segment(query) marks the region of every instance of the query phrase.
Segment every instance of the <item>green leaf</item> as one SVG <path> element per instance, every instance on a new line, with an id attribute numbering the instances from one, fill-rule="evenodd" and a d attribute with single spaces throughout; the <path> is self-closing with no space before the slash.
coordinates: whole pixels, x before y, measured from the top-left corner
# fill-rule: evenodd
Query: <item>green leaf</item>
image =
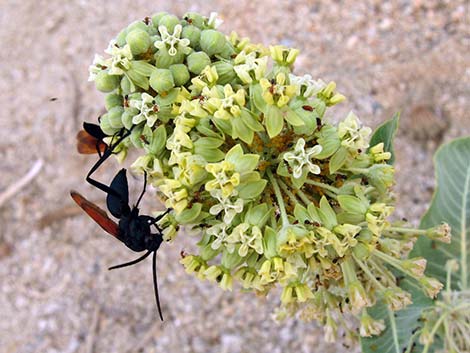
<path id="1" fill-rule="evenodd" d="M 334 126 L 324 126 L 320 132 L 320 136 L 317 141 L 322 147 L 322 151 L 314 158 L 319 159 L 324 159 L 329 157 L 337 151 L 341 144 L 341 142 L 338 135 L 337 130 Z"/>
<path id="2" fill-rule="evenodd" d="M 339 170 L 345 163 L 347 159 L 348 153 L 347 149 L 343 147 L 341 147 L 334 153 L 330 160 L 329 165 L 330 174 L 332 174 Z"/>
<path id="3" fill-rule="evenodd" d="M 255 181 L 238 187 L 237 189 L 239 192 L 239 197 L 244 199 L 247 200 L 253 199 L 259 196 L 263 191 L 268 181 L 264 179 L 260 179 L 262 180 Z"/>
<path id="4" fill-rule="evenodd" d="M 150 146 L 149 145 L 148 151 L 155 155 L 157 154 L 164 149 L 167 139 L 167 135 L 166 130 L 164 125 L 160 125 L 153 133 Z"/>
<path id="5" fill-rule="evenodd" d="M 282 131 L 284 123 L 284 118 L 283 118 L 281 110 L 275 106 L 269 105 L 266 108 L 265 118 L 265 122 L 267 131 L 270 138 L 272 138 L 276 136 Z"/>
<path id="6" fill-rule="evenodd" d="M 240 116 L 243 121 L 245 124 L 247 126 L 252 130 L 257 132 L 264 131 L 264 127 L 263 126 L 256 118 L 252 113 L 244 108 L 243 108 Z"/>
<path id="7" fill-rule="evenodd" d="M 468 270 L 470 266 L 468 251 L 470 240 L 470 138 L 460 138 L 440 147 L 434 158 L 436 173 L 436 189 L 430 207 L 422 219 L 419 227 L 427 229 L 445 222 L 452 227 L 452 240 L 450 245 L 431 240 L 425 237 L 420 237 L 409 257 L 424 256 L 427 260 L 427 266 L 426 275 L 436 278 L 446 284 L 446 276 L 445 264 L 450 259 L 457 259 L 460 265 L 460 270 L 452 274 L 451 285 L 455 291 L 463 287 L 468 288 L 469 278 Z M 379 304 L 369 311 L 377 318 L 385 319 L 387 328 L 380 336 L 368 339 L 360 339 L 364 353 L 373 353 L 377 352 L 390 353 L 400 352 L 404 345 L 410 344 L 418 338 L 412 335 L 412 330 L 418 326 L 422 310 L 433 306 L 433 301 L 424 295 L 414 282 L 406 281 L 400 286 L 412 294 L 413 304 L 396 313 L 397 317 L 393 319 L 397 328 L 396 335 L 391 328 L 391 322 L 384 310 L 383 305 Z M 422 351 L 419 345 L 414 351 Z M 394 342 L 398 341 L 398 347 Z"/>
<path id="8" fill-rule="evenodd" d="M 253 140 L 254 134 L 253 130 L 250 129 L 239 116 L 238 118 L 232 119 L 232 137 L 235 138 L 239 138 L 243 141 L 248 144 L 251 144 Z"/>
<path id="9" fill-rule="evenodd" d="M 386 328 L 381 335 L 368 338 L 361 338 L 362 353 L 402 353 L 411 344 L 410 339 L 418 337 L 412 333 L 423 324 L 420 321 L 422 311 L 427 308 L 433 305 L 433 301 L 425 295 L 413 280 L 403 279 L 400 287 L 412 294 L 413 302 L 404 309 L 398 312 L 390 313 L 388 307 L 383 301 L 379 301 L 373 308 L 367 310 L 370 315 L 376 319 L 384 319 Z M 414 352 L 422 352 L 422 347 L 416 346 Z"/>
<path id="10" fill-rule="evenodd" d="M 175 217 L 176 221 L 181 224 L 190 224 L 194 223 L 194 220 L 198 217 L 201 212 L 202 208 L 202 204 L 200 203 L 195 203 L 190 209 L 186 209 L 179 214 Z"/>
<path id="11" fill-rule="evenodd" d="M 305 123 L 293 110 L 288 107 L 286 107 L 282 110 L 284 118 L 290 125 L 295 126 L 300 126 L 305 125 Z"/>
<path id="12" fill-rule="evenodd" d="M 460 270 L 452 274 L 452 288 L 457 290 L 464 288 L 468 289 L 470 281 L 469 271 L 470 267 L 470 259 L 468 252 L 470 241 L 470 138 L 460 138 L 440 147 L 436 154 L 434 159 L 436 171 L 436 181 L 437 186 L 430 207 L 422 219 L 421 228 L 429 228 L 445 222 L 451 226 L 452 238 L 450 245 L 420 237 L 413 252 L 418 256 L 423 256 L 428 260 L 427 269 L 427 274 L 437 278 L 444 284 L 446 279 L 445 263 L 450 259 L 455 259 L 459 262 Z"/>
<path id="13" fill-rule="evenodd" d="M 222 145 L 224 141 L 218 138 L 210 137 L 204 137 L 197 139 L 194 143 L 194 145 L 200 148 L 215 149 L 216 149 Z"/>
<path id="14" fill-rule="evenodd" d="M 266 107 L 266 103 L 263 98 L 262 95 L 262 87 L 258 84 L 253 84 L 251 85 L 250 86 L 250 101 L 253 102 L 255 107 L 260 111 L 264 111 Z"/>
<path id="15" fill-rule="evenodd" d="M 364 215 L 367 211 L 367 205 L 363 203 L 361 199 L 357 197 L 350 195 L 338 195 L 337 199 L 342 209 L 348 212 L 358 214 Z"/>
<path id="16" fill-rule="evenodd" d="M 139 61 L 132 61 L 132 69 L 136 71 L 139 74 L 149 77 L 156 68 L 156 67 L 152 65 L 145 61 L 141 60 Z"/>
<path id="17" fill-rule="evenodd" d="M 384 143 L 384 152 L 391 152 L 391 158 L 387 162 L 388 164 L 393 165 L 395 158 L 393 146 L 393 140 L 398 129 L 399 123 L 400 114 L 396 113 L 393 118 L 388 120 L 379 126 L 375 131 L 372 136 L 370 141 L 370 145 L 369 149 L 374 146 L 380 143 Z"/>
<path id="18" fill-rule="evenodd" d="M 332 229 L 337 223 L 336 213 L 335 212 L 329 203 L 326 197 L 324 196 L 323 195 L 320 201 L 320 208 L 318 209 L 318 213 L 320 218 L 322 222 L 321 222 L 323 226 L 329 229 Z"/>

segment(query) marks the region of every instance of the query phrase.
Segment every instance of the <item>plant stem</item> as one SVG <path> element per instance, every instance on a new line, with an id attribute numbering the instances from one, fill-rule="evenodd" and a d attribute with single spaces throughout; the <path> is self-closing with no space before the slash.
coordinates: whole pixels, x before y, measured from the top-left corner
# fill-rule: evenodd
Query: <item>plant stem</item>
<path id="1" fill-rule="evenodd" d="M 302 200 L 307 206 L 311 203 L 312 203 L 312 202 L 304 192 L 299 189 L 298 188 L 297 192 L 299 196 Z"/>
<path id="2" fill-rule="evenodd" d="M 266 173 L 268 177 L 272 184 L 272 185 L 276 198 L 278 202 L 280 213 L 281 213 L 282 225 L 285 226 L 289 224 L 288 218 L 284 202 L 279 186 L 270 169 L 267 169 Z"/>
<path id="3" fill-rule="evenodd" d="M 389 227 L 387 230 L 396 232 L 409 234 L 410 233 L 418 235 L 424 235 L 426 234 L 426 230 L 420 229 L 411 228 L 401 227 Z"/>
<path id="4" fill-rule="evenodd" d="M 390 309 L 388 307 L 387 312 L 388 310 L 390 324 L 393 336 L 396 353 L 400 353 L 400 350 L 398 338 L 396 323 L 394 315 L 394 312 Z"/>
<path id="5" fill-rule="evenodd" d="M 361 268 L 366 275 L 376 284 L 377 288 L 381 290 L 385 290 L 385 288 L 376 278 L 370 271 L 368 267 L 361 261 L 358 259 L 353 255 L 353 257 L 355 261 Z"/>
<path id="6" fill-rule="evenodd" d="M 308 184 L 320 187 L 330 191 L 336 194 L 337 194 L 341 191 L 339 189 L 330 185 L 324 183 L 311 180 L 306 180 L 305 183 Z"/>
<path id="7" fill-rule="evenodd" d="M 466 215 L 467 207 L 467 197 L 469 193 L 470 175 L 470 165 L 467 170 L 464 190 L 462 196 L 461 222 L 461 228 L 460 226 L 461 235 L 461 239 L 460 243 L 461 249 L 461 289 L 466 291 L 467 287 L 467 242 L 466 235 L 467 227 L 466 223 L 467 213 Z"/>
<path id="8" fill-rule="evenodd" d="M 279 185 L 284 192 L 288 195 L 294 204 L 299 203 L 299 201 L 295 195 L 290 191 L 288 187 L 282 180 L 278 180 L 279 184 Z"/>

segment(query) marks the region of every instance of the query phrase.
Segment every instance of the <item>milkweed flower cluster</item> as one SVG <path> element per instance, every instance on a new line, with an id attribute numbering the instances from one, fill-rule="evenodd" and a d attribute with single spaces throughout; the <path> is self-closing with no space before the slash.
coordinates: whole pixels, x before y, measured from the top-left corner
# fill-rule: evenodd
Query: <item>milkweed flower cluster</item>
<path id="1" fill-rule="evenodd" d="M 390 223 L 394 202 L 391 188 L 394 182 L 394 168 L 387 163 L 391 156 L 382 143 L 369 147 L 371 129 L 362 125 L 355 114 L 351 113 L 336 125 L 329 121 L 327 109 L 343 101 L 345 97 L 336 91 L 336 85 L 292 72 L 299 51 L 278 45 L 266 47 L 232 33 L 228 36 L 217 30 L 218 20 L 214 14 L 207 18 L 195 13 L 187 13 L 182 18 L 159 12 L 150 18 L 133 23 L 119 33 L 105 52 L 107 56 L 96 56 L 90 71 L 90 78 L 99 90 L 106 92 L 105 105 L 107 112 L 100 119 L 101 129 L 110 136 L 124 128 L 132 132 L 119 148 L 119 157 L 123 160 L 129 147 L 143 152 L 132 164 L 133 171 L 147 173 L 149 180 L 172 213 L 164 218 L 165 238 L 173 241 L 180 224 L 197 229 L 199 252 L 185 255 L 181 261 L 187 272 L 216 283 L 225 290 L 231 290 L 235 283 L 245 289 L 266 295 L 276 286 L 282 287 L 281 306 L 283 316 L 299 314 L 307 320 L 315 319 L 324 324 L 327 340 L 333 340 L 346 312 L 355 314 L 361 322 L 360 335 L 367 336 L 378 334 L 385 328 L 383 322 L 375 320 L 366 311 L 380 299 L 384 299 L 392 310 L 399 310 L 411 302 L 411 296 L 397 285 L 395 270 L 413 278 L 433 298 L 441 288 L 441 283 L 424 275 L 426 261 L 422 258 L 406 258 L 417 236 L 428 235 L 434 239 L 449 240 L 449 230 L 444 227 L 426 230 L 414 230 Z"/>

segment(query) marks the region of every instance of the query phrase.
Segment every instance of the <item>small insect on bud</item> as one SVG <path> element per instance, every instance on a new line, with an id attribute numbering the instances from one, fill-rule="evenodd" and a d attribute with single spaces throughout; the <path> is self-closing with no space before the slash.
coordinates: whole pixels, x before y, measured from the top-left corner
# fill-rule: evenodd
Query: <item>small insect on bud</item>
<path id="1" fill-rule="evenodd" d="M 208 55 L 204 52 L 192 52 L 187 58 L 187 62 L 189 71 L 197 75 L 201 73 L 206 66 L 210 65 L 211 61 Z"/>
<path id="2" fill-rule="evenodd" d="M 207 53 L 210 56 L 217 54 L 223 51 L 226 41 L 225 35 L 216 30 L 209 29 L 207 30 L 203 30 L 201 33 L 200 45 L 203 51 Z"/>
<path id="3" fill-rule="evenodd" d="M 102 92 L 110 92 L 117 88 L 120 82 L 120 76 L 116 75 L 110 75 L 105 71 L 101 71 L 96 75 L 95 80 L 95 84 L 97 89 Z"/>
<path id="4" fill-rule="evenodd" d="M 149 83 L 152 88 L 159 93 L 166 92 L 173 88 L 175 84 L 171 71 L 167 69 L 157 69 L 152 72 L 150 78 Z"/>
<path id="5" fill-rule="evenodd" d="M 128 33 L 126 37 L 126 41 L 129 45 L 132 53 L 134 55 L 145 53 L 151 45 L 151 40 L 149 35 L 146 31 L 139 29 L 134 29 Z"/>
<path id="6" fill-rule="evenodd" d="M 162 17 L 159 22 L 159 26 L 165 26 L 167 29 L 169 33 L 173 33 L 175 26 L 179 24 L 180 22 L 181 21 L 177 17 L 173 15 L 167 14 Z"/>
<path id="7" fill-rule="evenodd" d="M 184 38 L 188 39 L 190 42 L 190 46 L 194 48 L 198 46 L 200 41 L 201 31 L 199 28 L 193 25 L 188 25 L 184 27 L 183 28 L 181 37 Z"/>
<path id="8" fill-rule="evenodd" d="M 197 13 L 193 12 L 189 12 L 185 14 L 184 13 L 183 19 L 185 19 L 188 23 L 200 28 L 202 28 L 204 25 L 204 17 Z"/>
<path id="9" fill-rule="evenodd" d="M 190 75 L 186 65 L 182 64 L 174 64 L 169 67 L 169 68 L 171 72 L 176 86 L 182 86 L 187 82 L 189 81 L 190 77 Z"/>
<path id="10" fill-rule="evenodd" d="M 307 111 L 308 111 L 312 112 L 314 109 L 314 107 L 307 105 L 303 105 L 302 108 L 303 109 Z"/>

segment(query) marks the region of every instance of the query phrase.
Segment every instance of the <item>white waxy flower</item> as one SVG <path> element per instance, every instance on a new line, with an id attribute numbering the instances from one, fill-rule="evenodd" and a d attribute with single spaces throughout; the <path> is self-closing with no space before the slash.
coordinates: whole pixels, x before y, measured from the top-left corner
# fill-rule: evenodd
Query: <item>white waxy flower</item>
<path id="1" fill-rule="evenodd" d="M 239 77 L 244 83 L 251 83 L 253 80 L 250 74 L 252 72 L 254 72 L 256 80 L 260 79 L 264 76 L 267 66 L 268 57 L 267 56 L 259 58 L 256 57 L 256 53 L 254 52 L 247 54 L 243 51 L 241 51 L 234 60 L 234 69 L 236 73 Z"/>
<path id="2" fill-rule="evenodd" d="M 109 59 L 105 60 L 104 57 L 101 56 L 97 54 L 95 54 L 94 59 L 92 65 L 90 65 L 89 70 L 89 76 L 88 81 L 94 81 L 98 73 L 102 71 L 103 70 L 107 69 L 110 64 L 110 60 Z"/>
<path id="3" fill-rule="evenodd" d="M 224 211 L 223 221 L 228 225 L 231 223 L 236 214 L 241 213 L 243 209 L 244 204 L 243 199 L 239 198 L 234 202 L 230 200 L 230 197 L 223 197 L 221 191 L 217 189 L 212 190 L 211 194 L 218 199 L 219 203 L 211 207 L 209 211 L 212 215 L 217 215 L 221 212 Z"/>
<path id="4" fill-rule="evenodd" d="M 342 140 L 341 144 L 346 147 L 353 149 L 365 149 L 369 147 L 369 137 L 372 131 L 370 127 L 362 127 L 360 121 L 354 113 L 350 112 L 344 121 L 339 123 L 338 128 L 338 135 Z"/>
<path id="5" fill-rule="evenodd" d="M 238 251 L 239 256 L 244 257 L 247 255 L 250 248 L 254 249 L 258 254 L 263 254 L 263 246 L 262 242 L 263 236 L 261 231 L 259 227 L 250 225 L 246 223 L 242 223 L 236 226 L 230 235 L 226 240 L 231 246 L 227 246 L 233 249 L 235 244 L 241 244 L 241 245 Z"/>
<path id="6" fill-rule="evenodd" d="M 227 228 L 228 226 L 224 223 L 219 223 L 207 229 L 207 234 L 215 236 L 216 239 L 211 243 L 211 248 L 215 250 L 217 250 L 222 244 L 226 239 L 228 235 L 227 232 Z"/>
<path id="7" fill-rule="evenodd" d="M 223 22 L 223 20 L 218 17 L 218 13 L 216 12 L 211 12 L 208 21 L 208 26 L 209 26 L 215 29 L 219 27 Z"/>
<path id="8" fill-rule="evenodd" d="M 117 44 L 113 41 L 111 41 L 108 47 L 105 51 L 107 54 L 111 55 L 111 67 L 109 71 L 109 75 L 121 75 L 130 68 L 132 59 L 133 58 L 131 50 L 128 44 L 121 48 L 117 46 Z"/>
<path id="9" fill-rule="evenodd" d="M 158 29 L 161 35 L 161 40 L 156 41 L 154 44 L 158 49 L 163 49 L 169 47 L 168 52 L 169 56 L 175 56 L 180 49 L 184 54 L 188 54 L 191 49 L 189 48 L 190 40 L 186 38 L 181 39 L 182 26 L 178 23 L 174 28 L 172 35 L 169 33 L 167 27 L 162 25 L 159 26 Z"/>
<path id="10" fill-rule="evenodd" d="M 289 73 L 290 84 L 298 87 L 298 94 L 301 95 L 302 87 L 306 87 L 302 95 L 306 98 L 317 95 L 320 91 L 326 87 L 326 83 L 320 79 L 314 81 L 311 75 L 307 74 L 303 76 L 297 76 Z"/>
<path id="11" fill-rule="evenodd" d="M 141 122 L 145 121 L 149 127 L 153 127 L 158 117 L 157 113 L 159 108 L 155 102 L 154 97 L 146 93 L 141 93 L 141 100 L 134 99 L 130 100 L 129 104 L 130 106 L 139 110 L 139 113 L 132 118 L 132 122 L 136 125 L 141 123 Z"/>
<path id="12" fill-rule="evenodd" d="M 297 179 L 301 177 L 303 173 L 303 168 L 307 167 L 308 171 L 314 174 L 320 174 L 321 170 L 319 166 L 315 164 L 311 161 L 311 158 L 319 154 L 322 150 L 322 145 L 316 145 L 313 147 L 306 149 L 305 148 L 306 141 L 301 137 L 297 142 L 293 152 L 289 152 L 285 153 L 283 158 L 290 165 L 293 170 L 293 176 Z"/>

